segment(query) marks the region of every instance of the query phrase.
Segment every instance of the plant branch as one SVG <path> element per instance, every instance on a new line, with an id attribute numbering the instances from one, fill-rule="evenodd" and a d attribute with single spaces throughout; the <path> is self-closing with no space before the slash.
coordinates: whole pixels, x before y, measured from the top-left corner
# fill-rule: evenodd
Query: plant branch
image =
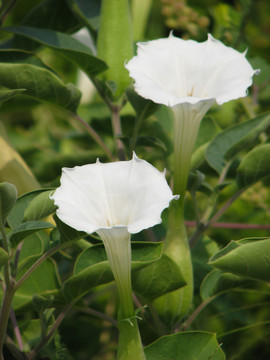
<path id="1" fill-rule="evenodd" d="M 48 343 L 54 334 L 58 327 L 61 323 L 65 316 L 71 308 L 73 306 L 74 302 L 72 302 L 62 310 L 56 319 L 49 332 L 43 337 L 38 345 L 32 350 L 28 356 L 29 360 L 33 360 L 44 346 Z"/>
<path id="2" fill-rule="evenodd" d="M 203 233 L 205 231 L 210 227 L 214 225 L 216 222 L 223 214 L 236 199 L 246 190 L 245 188 L 240 190 L 239 190 L 222 206 L 217 212 L 207 223 L 203 224 L 201 224 L 197 230 L 195 232 L 190 239 L 190 246 L 192 247 L 194 246 L 196 242 Z"/>
<path id="3" fill-rule="evenodd" d="M 69 246 L 70 245 L 67 241 L 67 243 L 62 243 L 49 250 L 45 253 L 28 269 L 16 283 L 15 286 L 15 291 L 20 287 L 35 270 L 46 260 L 55 253 L 65 247 Z"/>
<path id="4" fill-rule="evenodd" d="M 215 298 L 215 296 L 211 296 L 213 297 L 210 297 L 201 303 L 195 310 L 187 320 L 184 325 L 183 327 L 183 331 L 186 331 L 194 320 L 205 307 Z"/>
<path id="5" fill-rule="evenodd" d="M 109 159 L 112 161 L 114 160 L 114 157 L 110 150 L 107 146 L 103 141 L 99 135 L 89 124 L 84 121 L 81 117 L 74 113 L 72 113 L 72 116 L 82 125 L 83 125 L 86 130 L 97 144 L 101 147 Z"/>
<path id="6" fill-rule="evenodd" d="M 19 346 L 20 351 L 23 351 L 23 343 L 21 335 L 17 322 L 14 310 L 11 308 L 10 314 L 10 318 L 13 326 L 15 335 Z"/>
<path id="7" fill-rule="evenodd" d="M 1 26 L 4 22 L 6 18 L 9 13 L 13 8 L 16 4 L 18 0 L 12 0 L 4 10 L 4 6 L 6 5 L 3 4 L 0 9 L 0 12 L 2 12 L 0 20 L 0 24 Z"/>
<path id="8" fill-rule="evenodd" d="M 125 154 L 123 142 L 118 138 L 122 136 L 122 131 L 120 115 L 120 107 L 116 105 L 112 105 L 111 108 L 111 119 L 113 131 L 114 139 L 115 137 L 116 147 L 117 151 L 119 160 L 124 161 L 125 159 Z"/>
<path id="9" fill-rule="evenodd" d="M 118 324 L 117 321 L 108 315 L 98 311 L 91 308 L 88 308 L 76 307 L 76 310 L 83 312 L 98 318 L 104 320 L 108 321 L 117 328 Z"/>

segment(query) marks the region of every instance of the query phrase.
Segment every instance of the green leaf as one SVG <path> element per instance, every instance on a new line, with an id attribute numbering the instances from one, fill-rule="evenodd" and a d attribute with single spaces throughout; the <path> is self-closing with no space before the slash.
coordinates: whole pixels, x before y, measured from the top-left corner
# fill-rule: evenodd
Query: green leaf
<path id="1" fill-rule="evenodd" d="M 56 211 L 57 207 L 54 203 L 49 197 L 52 192 L 52 190 L 47 190 L 49 191 L 44 191 L 39 193 L 29 204 L 25 210 L 24 215 L 24 221 L 36 220 L 40 220 L 50 215 Z"/>
<path id="2" fill-rule="evenodd" d="M 33 207 L 33 203 L 31 206 L 31 203 L 35 198 L 36 197 L 40 195 L 41 199 L 43 198 L 41 194 L 44 192 L 45 193 L 51 192 L 53 189 L 52 190 L 44 189 L 39 189 L 27 193 L 18 198 L 18 199 L 15 205 L 11 211 L 9 215 L 7 220 L 9 225 L 11 228 L 15 228 L 19 226 L 24 220 L 25 219 L 30 220 L 30 217 L 31 213 L 33 215 L 34 210 Z M 43 211 L 41 210 L 42 206 L 41 204 L 38 204 L 38 207 L 36 216 L 38 216 L 38 214 L 47 213 L 50 208 L 51 210 L 51 203 L 47 202 L 47 198 Z M 26 212 L 26 219 L 25 216 L 25 212 L 29 205 L 31 207 L 28 211 L 28 216 Z M 38 220 L 37 218 L 35 219 L 31 219 L 32 220 Z"/>
<path id="3" fill-rule="evenodd" d="M 51 103 L 65 108 L 74 112 L 79 104 L 81 93 L 73 84 L 64 85 L 60 79 L 54 74 L 52 72 L 37 66 L 29 64 L 0 63 L 0 71 L 1 85 L 11 90 L 25 89 L 23 94 L 31 97 L 37 100 Z"/>
<path id="4" fill-rule="evenodd" d="M 38 294 L 44 296 L 49 296 L 58 293 L 59 289 L 59 284 L 58 273 L 57 268 L 54 262 L 50 259 L 48 259 L 38 267 L 16 292 L 12 304 L 15 310 L 24 306 L 31 304 L 33 295 Z M 18 278 L 21 278 L 22 273 L 18 274 Z"/>
<path id="5" fill-rule="evenodd" d="M 53 303 L 54 298 L 52 295 L 48 296 L 44 296 L 36 294 L 35 294 L 32 299 L 33 308 L 37 311 L 37 313 L 41 315 L 46 309 L 51 307 Z"/>
<path id="6" fill-rule="evenodd" d="M 232 241 L 224 248 L 216 253 L 210 260 L 209 264 L 221 270 L 240 276 L 252 279 L 270 282 L 270 238 L 264 239 L 258 239 L 256 240 L 247 238 L 237 241 Z"/>
<path id="7" fill-rule="evenodd" d="M 105 251 L 104 246 L 101 244 L 90 247 L 81 253 L 76 262 L 74 269 L 74 275 L 64 282 L 63 290 L 67 299 L 75 299 L 84 295 L 92 289 L 93 287 L 113 281 L 113 276 Z M 132 243 L 132 270 L 137 270 L 160 258 L 162 251 L 162 243 L 151 243 L 141 242 L 135 243 Z"/>
<path id="8" fill-rule="evenodd" d="M 140 295 L 145 299 L 151 301 L 167 293 L 180 288 L 186 285 L 186 283 L 180 270 L 178 265 L 168 256 L 164 253 L 161 258 L 157 261 L 139 270 L 132 273 L 132 286 L 134 291 Z"/>
<path id="9" fill-rule="evenodd" d="M 138 118 L 143 119 L 145 119 L 157 111 L 160 105 L 155 103 L 150 100 L 145 99 L 137 94 L 134 90 L 133 87 L 128 87 L 126 91 L 126 94 L 128 99 L 135 111 Z"/>
<path id="10" fill-rule="evenodd" d="M 192 331 L 182 332 L 162 337 L 145 348 L 146 360 L 173 360 L 177 359 L 190 360 L 225 360 L 225 356 L 216 339 L 216 335 L 208 332 Z"/>
<path id="11" fill-rule="evenodd" d="M 0 248 L 0 270 L 1 268 L 9 258 L 9 254 L 1 247 Z"/>
<path id="12" fill-rule="evenodd" d="M 204 182 L 205 175 L 201 173 L 201 172 L 197 170 L 198 171 L 189 173 L 187 185 L 187 190 L 191 193 L 197 191 L 201 192 L 209 196 L 213 193 L 213 189 L 212 189 L 211 185 L 206 182 Z"/>
<path id="13" fill-rule="evenodd" d="M 23 240 L 28 236 L 38 231 L 52 228 L 55 227 L 51 224 L 46 222 L 34 221 L 30 221 L 23 223 L 13 230 L 8 234 L 8 239 L 10 243 L 13 248 L 15 247 Z"/>
<path id="14" fill-rule="evenodd" d="M 218 134 L 209 145 L 206 151 L 205 157 L 210 166 L 214 169 L 220 174 L 227 160 L 231 159 L 235 155 L 240 151 L 246 147 L 254 142 L 261 132 L 265 131 L 270 125 L 270 114 L 266 113 L 255 118 L 238 125 L 231 126 L 231 127 Z"/>
<path id="15" fill-rule="evenodd" d="M 204 278 L 213 268 L 208 264 L 209 259 L 218 251 L 218 246 L 213 240 L 206 236 L 202 236 L 204 237 L 198 241 L 192 250 L 192 259 L 194 278 L 194 285 L 197 290 L 199 288 Z"/>
<path id="16" fill-rule="evenodd" d="M 18 273 L 23 273 L 29 269 L 33 264 L 33 263 L 41 257 L 43 253 L 49 249 L 50 244 L 50 240 L 49 235 L 44 232 L 36 232 L 27 237 L 27 241 L 24 241 L 21 248 L 20 253 L 18 265 Z"/>
<path id="17" fill-rule="evenodd" d="M 224 273 L 223 271 L 215 269 L 206 275 L 201 285 L 200 292 L 201 297 L 204 301 L 209 298 L 223 293 L 232 289 L 242 287 L 250 283 L 250 280 L 240 277 L 230 273 Z"/>
<path id="18" fill-rule="evenodd" d="M 136 140 L 136 147 L 139 146 L 150 147 L 162 149 L 165 153 L 167 150 L 167 149 L 165 145 L 160 139 L 150 136 L 138 136 Z"/>
<path id="19" fill-rule="evenodd" d="M 81 239 L 87 235 L 84 232 L 78 231 L 64 223 L 55 215 L 54 218 L 57 228 L 52 231 L 52 240 L 55 241 L 63 243 L 71 241 L 76 241 Z"/>
<path id="20" fill-rule="evenodd" d="M 7 182 L 2 182 L 4 183 L 0 183 L 0 218 L 2 225 L 1 227 L 5 225 L 7 218 L 8 215 L 15 204 L 17 199 L 17 190 L 15 186 L 14 185 Z"/>
<path id="21" fill-rule="evenodd" d="M 68 32 L 72 32 L 80 26 L 77 19 L 70 10 L 66 3 L 66 0 L 44 0 L 40 2 L 28 12 L 26 17 L 23 20 L 22 24 L 33 27 L 48 28 L 54 29 L 58 31 Z M 58 15 L 61 14 L 61 16 Z"/>
<path id="22" fill-rule="evenodd" d="M 67 0 L 67 2 L 71 9 L 78 17 L 83 23 L 93 31 L 98 29 L 99 23 L 100 9 L 101 1 L 99 0 L 91 0 L 89 3 L 89 0 Z"/>
<path id="23" fill-rule="evenodd" d="M 36 41 L 43 45 L 53 49 L 70 61 L 72 62 L 85 72 L 89 77 L 96 75 L 101 72 L 107 69 L 107 67 L 105 63 L 94 55 L 91 49 L 82 43 L 71 36 L 67 34 L 47 29 L 34 28 L 30 27 L 22 26 L 14 27 L 5 28 L 5 31 L 11 32 L 16 34 L 21 35 Z"/>
<path id="24" fill-rule="evenodd" d="M 20 94 L 24 92 L 26 90 L 24 89 L 16 89 L 14 90 L 1 90 L 0 93 L 0 102 L 4 102 L 9 100 L 15 96 Z"/>
<path id="25" fill-rule="evenodd" d="M 264 144 L 256 147 L 247 154 L 243 159 L 237 169 L 237 183 L 239 188 L 243 188 L 251 186 L 262 179 L 270 174 L 270 144 Z"/>

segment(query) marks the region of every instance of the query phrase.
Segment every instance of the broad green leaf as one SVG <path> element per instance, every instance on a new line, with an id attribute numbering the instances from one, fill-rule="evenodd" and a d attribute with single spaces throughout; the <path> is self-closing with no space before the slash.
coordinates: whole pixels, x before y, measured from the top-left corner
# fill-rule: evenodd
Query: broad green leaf
<path id="1" fill-rule="evenodd" d="M 39 259 L 43 254 L 43 253 L 49 249 L 50 244 L 50 240 L 49 235 L 44 232 L 36 232 L 27 237 L 27 241 L 24 241 L 20 250 L 19 256 L 18 269 L 18 273 L 23 273 L 31 267 L 35 261 Z"/>
<path id="2" fill-rule="evenodd" d="M 63 243 L 71 241 L 76 241 L 81 239 L 87 235 L 84 232 L 78 231 L 64 223 L 55 215 L 54 218 L 57 228 L 53 230 L 52 234 L 51 235 L 53 241 L 59 242 Z"/>
<path id="3" fill-rule="evenodd" d="M 218 343 L 215 334 L 201 331 L 187 331 L 161 337 L 153 343 L 147 346 L 145 349 L 146 360 L 174 360 L 178 359 L 189 360 L 225 360 L 225 356 Z"/>
<path id="4" fill-rule="evenodd" d="M 46 28 L 51 29 L 58 31 L 71 33 L 77 30 L 81 27 L 80 21 L 78 19 L 71 11 L 67 5 L 66 0 L 43 0 L 36 5 L 31 7 L 22 21 L 21 25 L 41 28 L 46 29 Z M 36 49 L 40 45 L 35 42 L 26 38 L 24 39 L 20 36 L 15 36 L 0 47 L 5 48 L 12 48 L 28 50 L 32 51 Z"/>
<path id="5" fill-rule="evenodd" d="M 50 229 L 54 227 L 52 224 L 46 222 L 36 221 L 29 221 L 19 225 L 18 227 L 11 231 L 8 235 L 8 239 L 10 243 L 13 248 L 15 247 L 23 240 L 28 236 L 32 234 L 41 230 Z"/>
<path id="6" fill-rule="evenodd" d="M 24 89 L 16 89 L 14 90 L 0 90 L 0 102 L 4 102 L 9 100 L 15 96 L 21 94 L 26 90 Z"/>
<path id="7" fill-rule="evenodd" d="M 24 215 L 24 221 L 36 220 L 40 220 L 50 215 L 55 212 L 57 207 L 54 204 L 53 200 L 51 200 L 49 196 L 52 192 L 52 190 L 48 190 L 46 191 L 40 192 L 29 204 L 25 210 Z"/>
<path id="8" fill-rule="evenodd" d="M 9 256 L 9 255 L 1 246 L 0 249 L 0 270 L 3 264 L 4 266 L 4 263 L 8 260 Z"/>
<path id="9" fill-rule="evenodd" d="M 237 241 L 232 241 L 224 248 L 216 253 L 210 260 L 209 264 L 221 270 L 240 276 L 252 279 L 270 282 L 270 238 L 265 239 L 244 239 Z"/>
<path id="10" fill-rule="evenodd" d="M 200 147 L 206 143 L 212 140 L 212 139 L 220 130 L 216 124 L 211 117 L 206 116 L 201 120 L 198 136 L 196 142 L 195 149 L 199 148 Z"/>
<path id="11" fill-rule="evenodd" d="M 9 215 L 7 220 L 10 227 L 13 228 L 17 227 L 25 220 L 38 220 L 42 218 L 38 218 L 30 219 L 30 215 L 34 217 L 33 211 L 34 212 L 32 201 L 37 197 L 41 200 L 43 199 L 43 193 L 45 193 L 44 198 L 45 203 L 44 206 L 43 211 L 41 210 L 42 206 L 39 200 L 37 200 L 38 204 L 38 208 L 36 211 L 36 217 L 45 213 L 50 214 L 51 204 L 47 198 L 47 194 L 53 191 L 53 189 L 39 189 L 27 193 L 19 197 L 15 205 L 11 211 Z M 29 210 L 26 212 L 28 207 L 29 205 Z M 37 202 L 35 200 L 34 204 Z M 25 217 L 25 212 L 27 213 Z"/>
<path id="12" fill-rule="evenodd" d="M 70 61 L 72 62 L 85 72 L 89 77 L 96 75 L 101 72 L 107 69 L 106 64 L 101 60 L 95 56 L 93 54 L 92 50 L 88 47 L 68 34 L 62 33 L 48 29 L 44 29 L 21 26 L 15 27 L 5 28 L 5 31 L 11 32 L 16 34 L 21 35 L 36 41 L 43 45 L 53 49 Z"/>
<path id="13" fill-rule="evenodd" d="M 44 296 L 48 296 L 56 294 L 59 290 L 59 282 L 57 268 L 55 264 L 52 260 L 48 259 L 38 267 L 16 292 L 12 304 L 15 310 L 32 303 L 32 297 L 36 294 Z M 22 274 L 18 274 L 18 278 L 20 278 Z"/>
<path id="14" fill-rule="evenodd" d="M 163 254 L 161 258 L 157 261 L 139 270 L 132 273 L 132 284 L 133 290 L 147 300 L 151 301 L 167 293 L 180 288 L 186 285 L 186 283 L 181 272 L 179 268 L 176 264 L 170 257 L 165 254 Z"/>
<path id="15" fill-rule="evenodd" d="M 0 49 L 0 55 L 1 63 L 11 64 L 24 64 L 33 65 L 42 68 L 51 72 L 57 75 L 53 70 L 45 64 L 44 64 L 40 58 L 36 56 L 32 53 L 23 51 L 16 49 L 10 49 L 8 50 L 4 49 Z M 18 89 L 20 90 L 24 90 L 25 92 L 25 89 Z"/>
<path id="16" fill-rule="evenodd" d="M 17 199 L 17 190 L 15 186 L 14 185 L 7 182 L 2 182 L 4 183 L 0 183 L 0 219 L 2 226 L 0 227 L 5 226 L 5 225 L 7 218 L 8 215 L 15 204 Z"/>
<path id="17" fill-rule="evenodd" d="M 209 259 L 218 251 L 218 246 L 213 240 L 206 236 L 202 236 L 204 237 L 198 241 L 192 250 L 192 259 L 194 278 L 194 285 L 197 290 L 199 288 L 204 278 L 213 268 L 208 264 Z"/>
<path id="18" fill-rule="evenodd" d="M 67 2 L 71 9 L 88 28 L 89 26 L 91 30 L 97 30 L 99 25 L 99 17 L 100 13 L 101 1 L 99 0 L 67 0 Z"/>
<path id="19" fill-rule="evenodd" d="M 29 96 L 37 100 L 51 103 L 65 108 L 74 112 L 79 104 L 81 94 L 79 90 L 72 84 L 65 85 L 55 74 L 48 70 L 35 65 L 27 64 L 0 63 L 0 71 L 1 85 L 11 90 L 24 89 L 23 95 Z"/>
<path id="20" fill-rule="evenodd" d="M 254 142 L 261 132 L 265 131 L 270 125 L 270 114 L 266 113 L 243 123 L 242 124 L 234 125 L 218 134 L 209 145 L 205 153 L 205 157 L 210 166 L 214 169 L 220 174 L 227 160 L 231 159 L 236 154 L 247 146 Z"/>
<path id="21" fill-rule="evenodd" d="M 34 7 L 31 10 L 23 20 L 22 24 L 27 26 L 45 28 L 49 28 L 57 30 L 57 31 L 70 32 L 74 31 L 79 25 L 77 18 L 73 15 L 66 3 L 66 0 L 43 0 Z M 61 16 L 58 15 L 61 14 Z"/>
<path id="22" fill-rule="evenodd" d="M 250 283 L 250 280 L 240 277 L 230 273 L 224 273 L 223 271 L 215 269 L 206 275 L 201 285 L 200 291 L 201 299 L 205 300 L 213 296 L 215 296 L 225 292 L 229 290 L 244 286 Z"/>
<path id="23" fill-rule="evenodd" d="M 141 119 L 145 119 L 157 111 L 160 105 L 155 103 L 150 100 L 145 99 L 137 94 L 134 90 L 133 87 L 129 87 L 126 91 L 127 97 L 129 101 L 134 109 L 138 118 Z"/>
<path id="24" fill-rule="evenodd" d="M 240 188 L 244 188 L 250 186 L 263 179 L 264 177 L 269 176 L 270 172 L 270 144 L 264 144 L 256 147 L 245 156 L 237 169 L 237 183 Z"/>
<path id="25" fill-rule="evenodd" d="M 74 275 L 65 281 L 63 289 L 65 295 L 67 299 L 73 299 L 81 297 L 91 290 L 93 287 L 113 281 L 113 276 L 103 245 L 96 245 L 84 250 L 77 260 L 74 269 Z M 149 243 L 143 242 L 141 243 L 132 243 L 132 270 L 137 270 L 160 258 L 162 251 L 162 243 Z"/>

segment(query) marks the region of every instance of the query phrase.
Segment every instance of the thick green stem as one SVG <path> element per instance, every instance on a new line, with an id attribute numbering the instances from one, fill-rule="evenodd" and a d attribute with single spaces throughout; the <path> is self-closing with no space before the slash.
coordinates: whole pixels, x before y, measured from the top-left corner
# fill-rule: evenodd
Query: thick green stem
<path id="1" fill-rule="evenodd" d="M 159 314 L 164 322 L 170 328 L 174 326 L 187 312 L 190 308 L 193 296 L 193 275 L 191 257 L 184 221 L 183 207 L 183 203 L 179 200 L 171 203 L 169 210 L 168 226 L 168 230 L 165 242 L 164 251 L 171 259 L 173 259 L 178 266 L 187 284 L 182 288 L 169 293 L 156 300 L 155 305 Z"/>
<path id="2" fill-rule="evenodd" d="M 145 357 L 138 327 L 136 315 L 134 311 L 131 282 L 131 253 L 130 234 L 128 233 L 126 228 L 114 228 L 107 230 L 99 230 L 98 232 L 102 239 L 103 240 L 106 252 L 118 289 L 120 304 L 118 317 L 119 337 L 117 360 L 145 360 Z"/>

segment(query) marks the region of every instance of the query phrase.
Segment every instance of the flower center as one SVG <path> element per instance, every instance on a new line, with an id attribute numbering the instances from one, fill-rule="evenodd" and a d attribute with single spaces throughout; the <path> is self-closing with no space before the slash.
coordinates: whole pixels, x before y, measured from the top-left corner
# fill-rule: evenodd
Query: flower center
<path id="1" fill-rule="evenodd" d="M 190 97 L 192 97 L 194 92 L 194 85 L 193 85 L 190 91 L 191 92 L 187 92 L 187 96 Z"/>

